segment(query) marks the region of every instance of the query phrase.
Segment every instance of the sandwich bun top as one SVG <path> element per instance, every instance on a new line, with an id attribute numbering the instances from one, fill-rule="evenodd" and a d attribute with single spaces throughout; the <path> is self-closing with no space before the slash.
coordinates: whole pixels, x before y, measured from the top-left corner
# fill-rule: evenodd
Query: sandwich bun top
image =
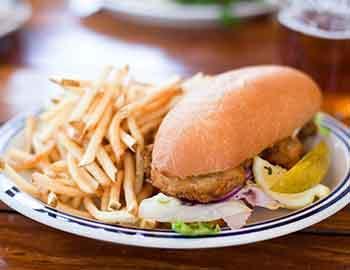
<path id="1" fill-rule="evenodd" d="M 240 165 L 243 161 L 256 155 L 278 141 L 291 135 L 295 129 L 301 127 L 319 111 L 321 103 L 321 94 L 317 85 L 309 76 L 295 69 L 279 66 L 255 66 L 235 70 L 221 74 L 193 85 L 193 89 L 189 89 L 181 100 L 166 116 L 161 124 L 155 139 L 152 155 L 152 168 L 168 176 L 184 177 L 201 175 L 226 170 Z"/>

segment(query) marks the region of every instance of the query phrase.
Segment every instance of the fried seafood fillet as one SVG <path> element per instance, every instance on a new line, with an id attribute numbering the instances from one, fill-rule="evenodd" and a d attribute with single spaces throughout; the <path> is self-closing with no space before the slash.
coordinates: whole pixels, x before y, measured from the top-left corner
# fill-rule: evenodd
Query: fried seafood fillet
<path id="1" fill-rule="evenodd" d="M 201 176 L 195 176 L 183 178 L 166 176 L 153 169 L 151 172 L 151 180 L 152 185 L 159 189 L 164 193 L 178 198 L 205 203 L 215 200 L 223 196 L 233 190 L 234 188 L 244 184 L 245 180 L 245 171 L 242 165 L 238 167 L 221 172 L 213 173 Z"/>

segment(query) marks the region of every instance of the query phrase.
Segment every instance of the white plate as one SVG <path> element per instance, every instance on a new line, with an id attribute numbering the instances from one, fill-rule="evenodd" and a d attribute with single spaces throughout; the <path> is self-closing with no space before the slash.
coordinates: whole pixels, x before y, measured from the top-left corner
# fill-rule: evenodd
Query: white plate
<path id="1" fill-rule="evenodd" d="M 186 237 L 167 230 L 156 230 L 129 228 L 117 225 L 111 225 L 69 215 L 54 209 L 18 190 L 6 176 L 0 174 L 0 199 L 10 207 L 32 219 L 57 229 L 90 238 L 116 243 L 147 247 L 170 248 L 184 248 L 188 249 L 230 246 L 250 243 L 273 238 L 291 233 L 305 228 L 325 219 L 335 213 L 348 204 L 350 197 L 350 132 L 346 127 L 330 116 L 322 113 L 322 125 L 331 129 L 331 134 L 325 138 L 331 150 L 332 160 L 329 172 L 323 183 L 330 187 L 332 191 L 330 195 L 301 210 L 295 211 L 280 210 L 274 211 L 256 208 L 246 227 L 236 230 L 225 229 L 217 235 L 194 237 Z M 9 145 L 17 143 L 24 124 L 25 114 L 10 121 L 0 129 L 0 154 L 4 153 Z"/>
<path id="2" fill-rule="evenodd" d="M 217 5 L 187 5 L 179 4 L 171 0 L 103 0 L 103 7 L 127 18 L 141 23 L 165 25 L 179 27 L 201 27 L 217 25 L 218 23 L 221 12 L 221 7 Z M 277 10 L 278 5 L 276 0 L 249 2 L 243 2 L 233 5 L 231 9 L 231 14 L 238 18 L 248 18 L 271 13 Z"/>
<path id="3" fill-rule="evenodd" d="M 30 19 L 31 15 L 31 7 L 26 1 L 22 0 L 1 0 L 0 9 L 0 38 L 6 36 L 6 35 L 19 29 L 26 22 Z"/>

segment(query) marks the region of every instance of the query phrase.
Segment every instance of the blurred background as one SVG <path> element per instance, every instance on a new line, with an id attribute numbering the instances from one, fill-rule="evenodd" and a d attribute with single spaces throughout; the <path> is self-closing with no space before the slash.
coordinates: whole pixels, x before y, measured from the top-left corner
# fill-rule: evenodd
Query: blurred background
<path id="1" fill-rule="evenodd" d="M 166 80 L 170 75 L 178 74 L 185 77 L 200 72 L 213 74 L 248 65 L 271 64 L 284 64 L 299 68 L 310 74 L 323 88 L 326 97 L 323 109 L 347 122 L 350 114 L 350 18 L 350 2 L 342 0 L 299 0 L 293 1 L 261 0 L 56 0 L 1 0 L 0 5 L 0 123 L 22 111 L 38 107 L 55 91 L 46 78 L 50 75 L 62 75 L 70 77 L 95 78 L 101 68 L 109 63 L 118 67 L 128 63 L 134 76 L 140 80 L 153 81 Z"/>

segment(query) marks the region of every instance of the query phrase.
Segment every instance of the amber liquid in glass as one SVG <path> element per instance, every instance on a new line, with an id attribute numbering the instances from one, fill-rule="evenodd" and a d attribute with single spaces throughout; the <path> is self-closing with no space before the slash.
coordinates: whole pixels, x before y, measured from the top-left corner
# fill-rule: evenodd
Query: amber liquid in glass
<path id="1" fill-rule="evenodd" d="M 304 71 L 317 81 L 324 92 L 325 100 L 323 109 L 331 113 L 342 117 L 346 117 L 350 116 L 350 17 L 345 14 L 341 15 L 324 11 L 322 12 L 308 9 L 292 10 L 287 10 L 281 12 L 278 17 L 280 24 L 280 52 L 282 63 Z"/>

